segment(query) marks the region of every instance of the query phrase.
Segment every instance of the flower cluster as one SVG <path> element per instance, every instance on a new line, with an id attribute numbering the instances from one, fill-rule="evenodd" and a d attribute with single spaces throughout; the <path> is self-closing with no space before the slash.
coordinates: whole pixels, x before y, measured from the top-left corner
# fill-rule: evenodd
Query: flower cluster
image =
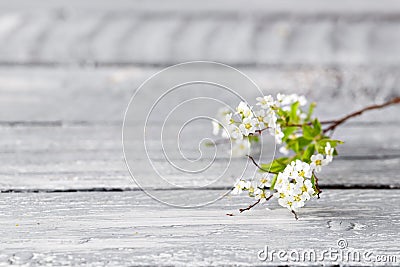
<path id="1" fill-rule="evenodd" d="M 232 194 L 239 194 L 244 191 L 248 191 L 249 196 L 254 198 L 262 203 L 266 201 L 269 197 L 273 196 L 277 198 L 280 205 L 287 208 L 292 211 L 296 212 L 305 205 L 305 202 L 316 196 L 321 192 L 316 183 L 316 177 L 315 173 L 321 171 L 321 167 L 329 164 L 332 160 L 333 149 L 328 141 L 324 150 L 326 155 L 321 154 L 311 155 L 311 164 L 297 159 L 291 162 L 285 167 L 283 171 L 278 173 L 271 180 L 271 175 L 267 172 L 262 173 L 257 179 L 249 181 L 244 180 L 240 180 L 236 183 Z"/>
<path id="2" fill-rule="evenodd" d="M 250 143 L 253 141 L 251 137 L 266 130 L 274 137 L 277 144 L 281 144 L 284 136 L 281 125 L 282 122 L 280 113 L 290 111 L 292 105 L 296 103 L 300 106 L 305 106 L 307 103 L 306 97 L 295 94 L 288 95 L 278 94 L 276 100 L 271 96 L 258 97 L 257 99 L 256 107 L 253 107 L 242 101 L 233 113 L 229 109 L 223 108 L 218 112 L 218 122 L 213 121 L 213 132 L 216 136 L 221 133 L 222 137 L 231 139 L 233 144 L 232 153 L 235 156 L 241 156 L 247 154 L 250 148 Z M 298 109 L 296 111 L 296 115 L 304 119 L 306 118 L 307 114 Z"/>
<path id="3" fill-rule="evenodd" d="M 255 109 L 244 102 L 240 102 L 234 113 L 224 109 L 220 113 L 221 123 L 214 123 L 214 133 L 218 135 L 223 128 L 222 136 L 231 140 L 233 144 L 232 155 L 239 155 L 248 154 L 251 143 L 259 141 L 258 137 L 265 131 L 275 137 L 276 143 L 281 145 L 280 151 L 285 157 L 276 158 L 271 163 L 256 165 L 261 171 L 255 179 L 247 180 L 241 179 L 236 183 L 232 193 L 239 194 L 246 191 L 250 197 L 255 198 L 258 203 L 263 203 L 273 197 L 278 199 L 280 205 L 287 208 L 297 216 L 296 212 L 305 205 L 305 202 L 319 195 L 320 191 L 316 174 L 320 172 L 323 166 L 330 164 L 337 153 L 335 148 L 342 141 L 330 139 L 322 128 L 321 124 L 317 118 L 311 118 L 315 104 L 310 104 L 307 111 L 301 109 L 307 105 L 306 97 L 294 94 L 288 95 L 277 94 L 276 100 L 271 96 L 258 97 Z"/>

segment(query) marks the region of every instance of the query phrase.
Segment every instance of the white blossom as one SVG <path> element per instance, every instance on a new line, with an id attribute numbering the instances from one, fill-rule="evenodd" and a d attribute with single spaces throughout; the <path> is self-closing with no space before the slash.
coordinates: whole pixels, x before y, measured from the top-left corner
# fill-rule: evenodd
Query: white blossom
<path id="1" fill-rule="evenodd" d="M 289 153 L 289 151 L 287 147 L 286 146 L 282 146 L 279 148 L 279 152 L 283 154 L 284 155 L 288 155 Z"/>
<path id="2" fill-rule="evenodd" d="M 318 154 L 316 155 L 312 155 L 311 158 L 311 163 L 310 165 L 311 169 L 317 171 L 315 172 L 320 172 L 323 166 L 327 165 L 329 162 L 326 158 L 325 160 L 322 154 Z"/>
<path id="3" fill-rule="evenodd" d="M 295 178 L 299 177 L 306 178 L 311 178 L 312 172 L 310 165 L 308 163 L 298 160 L 296 160 L 295 163 L 295 168 L 296 172 L 294 172 L 295 174 Z"/>
<path id="4" fill-rule="evenodd" d="M 248 155 L 250 151 L 250 145 L 251 147 L 250 141 L 246 138 L 242 138 L 244 139 L 239 139 L 233 140 L 232 145 L 231 154 L 232 156 L 237 157 Z"/>
<path id="5" fill-rule="evenodd" d="M 274 105 L 275 103 L 273 97 L 271 95 L 268 95 L 263 97 L 258 97 L 255 99 L 259 102 L 255 105 L 257 105 L 261 106 L 262 109 L 267 109 Z"/>
<path id="6" fill-rule="evenodd" d="M 258 124 L 258 120 L 255 118 L 248 117 L 244 118 L 242 122 L 239 126 L 239 128 L 244 136 L 247 136 L 251 134 L 254 134 L 256 130 L 259 130 Z"/>
<path id="7" fill-rule="evenodd" d="M 252 108 L 246 103 L 242 101 L 241 101 L 238 106 L 237 109 L 237 113 L 241 115 L 243 119 L 244 118 L 249 118 L 253 117 L 253 115 Z"/>
<path id="8" fill-rule="evenodd" d="M 228 128 L 229 132 L 229 136 L 233 139 L 241 140 L 243 139 L 243 135 L 241 130 L 235 125 L 229 125 Z"/>
<path id="9" fill-rule="evenodd" d="M 251 183 L 248 181 L 243 180 L 239 180 L 235 185 L 234 188 L 231 193 L 234 194 L 239 194 L 243 192 L 241 191 L 248 189 L 250 187 Z"/>
<path id="10" fill-rule="evenodd" d="M 260 203 L 262 203 L 266 202 L 267 198 L 270 197 L 271 193 L 270 192 L 263 189 L 257 188 L 254 192 L 255 199 L 260 200 Z"/>
<path id="11" fill-rule="evenodd" d="M 333 158 L 333 156 L 334 148 L 332 148 L 329 142 L 327 142 L 325 148 L 325 150 L 326 158 L 328 162 L 332 162 Z"/>
<path id="12" fill-rule="evenodd" d="M 271 187 L 271 180 L 269 176 L 268 178 L 268 173 L 263 173 L 258 177 L 259 179 L 258 187 L 263 188 L 267 187 L 267 188 Z"/>

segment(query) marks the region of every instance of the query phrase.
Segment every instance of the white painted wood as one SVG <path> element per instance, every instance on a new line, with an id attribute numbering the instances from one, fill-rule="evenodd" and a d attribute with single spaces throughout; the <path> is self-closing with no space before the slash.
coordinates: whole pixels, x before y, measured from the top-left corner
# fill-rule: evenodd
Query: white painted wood
<path id="1" fill-rule="evenodd" d="M 92 68 L 84 68 L 77 66 L 61 66 L 55 68 L 39 67 L 18 67 L 12 68 L 0 67 L 0 121 L 60 121 L 64 122 L 77 121 L 81 122 L 92 121 L 111 122 L 118 125 L 122 123 L 124 112 L 133 93 L 143 82 L 163 68 L 116 67 Z M 322 119 L 333 119 L 374 103 L 381 103 L 389 98 L 399 94 L 400 71 L 397 67 L 383 69 L 381 68 L 345 67 L 337 69 L 301 68 L 295 66 L 287 68 L 283 67 L 238 68 L 251 78 L 260 88 L 264 94 L 291 93 L 305 94 L 311 102 L 315 100 L 318 104 L 316 112 Z M 373 111 L 353 120 L 358 121 L 399 121 L 399 107 L 390 107 L 382 111 Z M 255 103 L 255 98 L 260 96 L 242 89 L 237 91 L 244 96 L 249 103 Z M 226 102 L 228 95 L 213 93 L 205 96 L 213 97 Z M 148 92 L 154 96 L 160 96 L 165 88 L 157 87 Z M 182 91 L 182 99 L 191 98 L 191 91 Z M 210 114 L 214 116 L 214 111 L 210 109 Z"/>
<path id="2" fill-rule="evenodd" d="M 83 62 L 87 61 L 106 62 L 124 62 L 162 64 L 192 60 L 207 60 L 222 61 L 229 64 L 308 64 L 324 65 L 336 64 L 391 65 L 398 65 L 400 41 L 398 34 L 400 23 L 398 16 L 400 12 L 398 2 L 391 0 L 386 0 L 385 4 L 365 3 L 358 0 L 344 3 L 322 4 L 314 0 L 299 4 L 284 1 L 284 3 L 250 1 L 223 1 L 219 3 L 211 2 L 200 4 L 190 1 L 172 1 L 167 6 L 158 0 L 145 3 L 138 1 L 120 1 L 110 4 L 106 1 L 82 3 L 78 1 L 58 1 L 33 4 L 18 0 L 16 4 L 2 5 L 0 17 L 0 27 L 6 34 L 0 35 L 0 62 Z"/>
<path id="3" fill-rule="evenodd" d="M 400 211 L 397 204 L 399 200 L 399 190 L 326 190 L 319 200 L 313 201 L 299 213 L 300 220 L 296 221 L 290 212 L 273 202 L 265 206 L 258 206 L 246 213 L 238 214 L 237 209 L 252 202 L 244 196 L 227 197 L 213 205 L 195 209 L 178 209 L 160 204 L 141 192 L 101 193 L 78 193 L 0 194 L 0 230 L 1 228 L 0 265 L 14 264 L 34 266 L 43 265 L 141 265 L 190 265 L 194 266 L 215 265 L 258 265 L 265 264 L 257 259 L 257 253 L 267 245 L 272 249 L 299 250 L 314 249 L 319 253 L 326 249 L 338 249 L 337 243 L 338 239 L 346 239 L 349 248 L 363 251 L 368 250 L 377 255 L 395 255 L 399 261 L 399 233 Z M 333 262 L 326 260 L 317 264 L 355 265 L 360 263 Z M 188 193 L 194 198 L 211 192 L 202 190 Z M 163 191 L 172 199 L 183 192 L 177 191 Z M 275 262 L 265 262 L 270 265 L 289 264 L 275 259 Z M 230 212 L 234 212 L 235 216 L 225 216 Z M 303 265 L 307 263 L 294 263 L 289 265 Z M 272 210 L 264 210 L 267 206 Z"/>
<path id="4" fill-rule="evenodd" d="M 121 127 L 114 125 L 87 125 L 41 126 L 18 125 L 0 127 L 0 159 L 2 163 L 0 167 L 0 190 L 58 190 L 102 188 L 115 189 L 133 188 L 137 187 L 130 177 L 123 158 L 121 135 Z M 394 124 L 358 125 L 352 124 L 339 129 L 336 137 L 347 142 L 339 148 L 339 157 L 320 174 L 320 182 L 322 186 L 387 186 L 399 187 L 400 179 L 398 169 L 400 157 L 398 126 Z M 150 156 L 163 175 L 176 182 L 183 183 L 188 186 L 213 180 L 214 175 L 219 175 L 228 164 L 228 155 L 218 154 L 217 160 L 212 164 L 213 168 L 211 172 L 203 173 L 192 177 L 173 168 L 163 156 L 161 146 L 149 146 Z M 182 143 L 182 149 L 186 156 L 194 158 L 198 156 L 198 140 L 206 136 L 212 137 L 210 128 L 209 133 L 194 131 L 188 132 L 193 142 Z M 152 181 L 157 187 L 159 176 L 151 168 L 134 169 L 134 173 Z M 208 162 L 212 159 L 205 155 L 213 155 L 213 147 L 203 147 L 204 157 L 197 163 L 186 165 L 190 169 Z M 223 176 L 214 186 L 223 187 L 230 187 L 238 177 Z M 169 155 L 176 165 L 189 164 L 176 151 Z M 265 144 L 263 162 L 269 160 L 268 155 L 272 156 L 271 152 L 272 146 Z M 175 133 L 165 142 L 175 148 L 174 139 Z M 143 162 L 149 161 L 146 156 L 137 155 L 137 162 Z M 234 160 L 231 164 L 247 161 L 239 158 Z M 249 171 L 257 169 L 249 161 Z M 143 144 L 137 140 L 132 142 L 138 146 Z M 241 168 L 236 174 L 240 175 Z"/>

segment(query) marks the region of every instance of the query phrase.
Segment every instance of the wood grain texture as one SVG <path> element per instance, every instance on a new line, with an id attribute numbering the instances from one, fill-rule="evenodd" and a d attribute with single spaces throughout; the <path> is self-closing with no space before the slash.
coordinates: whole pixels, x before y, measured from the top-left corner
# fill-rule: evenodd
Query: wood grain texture
<path id="1" fill-rule="evenodd" d="M 298 250 L 313 249 L 320 252 L 329 248 L 338 249 L 337 242 L 341 238 L 348 242 L 349 249 L 368 250 L 377 255 L 395 255 L 399 261 L 399 238 L 400 210 L 397 204 L 400 194 L 399 190 L 326 190 L 319 200 L 313 201 L 299 213 L 300 218 L 297 222 L 286 209 L 278 207 L 274 201 L 267 205 L 272 210 L 265 210 L 265 206 L 257 206 L 254 210 L 231 217 L 224 213 L 235 211 L 250 201 L 244 196 L 227 197 L 211 205 L 196 209 L 184 209 L 174 208 L 158 203 L 141 192 L 101 193 L 84 193 L 0 194 L 1 231 L 0 265 L 14 264 L 34 266 L 43 265 L 125 265 L 190 265 L 194 266 L 215 265 L 268 265 L 287 264 L 276 259 L 272 262 L 262 262 L 257 259 L 257 253 L 267 245 L 272 249 Z M 167 198 L 175 198 L 182 191 L 164 191 Z M 189 193 L 194 198 L 211 192 L 202 190 Z M 346 264 L 346 262 L 334 262 L 326 260 L 317 264 Z M 305 265 L 293 261 L 290 265 Z"/>
<path id="2" fill-rule="evenodd" d="M 115 124 L 121 124 L 128 102 L 137 88 L 148 78 L 164 68 L 138 67 L 84 67 L 76 66 L 42 67 L 38 66 L 32 67 L 0 67 L 0 121 L 11 122 L 19 121 L 74 122 L 111 122 Z M 389 68 L 345 66 L 338 68 L 303 67 L 299 66 L 285 67 L 272 67 L 251 68 L 245 67 L 239 69 L 251 78 L 259 87 L 263 94 L 292 93 L 305 94 L 309 100 L 319 102 L 315 112 L 323 119 L 333 119 L 373 103 L 380 103 L 392 97 L 400 94 L 400 69 L 396 67 Z M 390 107 L 382 111 L 373 111 L 353 120 L 357 121 L 399 121 L 399 107 Z M 236 90 L 250 103 L 254 103 L 259 94 L 240 89 Z M 148 89 L 148 95 L 159 96 L 164 92 L 162 86 Z M 215 92 L 207 95 L 226 102 L 228 95 Z M 182 99 L 192 97 L 192 91 L 182 91 Z"/>
<path id="3" fill-rule="evenodd" d="M 398 64 L 400 41 L 397 33 L 400 29 L 399 8 L 397 1 L 390 0 L 380 5 L 370 3 L 366 5 L 361 1 L 343 2 L 343 8 L 338 4 L 321 3 L 313 0 L 301 4 L 268 2 L 268 3 L 236 1 L 207 2 L 201 5 L 191 1 L 173 1 L 167 7 L 161 1 L 150 1 L 146 3 L 139 1 L 120 1 L 112 4 L 90 0 L 86 3 L 64 1 L 48 2 L 32 4 L 19 1 L 15 4 L 3 5 L 0 17 L 0 62 L 10 62 L 30 63 L 35 62 L 130 62 L 150 64 L 166 64 L 197 59 L 219 61 L 231 64 L 350 64 L 367 64 L 388 65 Z"/>
<path id="4" fill-rule="evenodd" d="M 0 158 L 2 163 L 0 167 L 0 190 L 60 190 L 101 188 L 110 189 L 133 189 L 138 187 L 130 177 L 123 157 L 121 135 L 121 127 L 116 125 L 71 125 L 57 126 L 53 125 L 45 126 L 14 125 L 0 127 L 0 131 L 2 138 L 0 142 Z M 339 149 L 340 156 L 329 166 L 322 171 L 320 182 L 322 186 L 375 186 L 400 187 L 400 178 L 398 170 L 400 155 L 398 125 L 392 124 L 364 125 L 350 124 L 341 128 L 335 133 L 335 137 L 347 141 Z M 211 179 L 210 175 L 219 175 L 229 163 L 227 154 L 219 154 L 213 165 L 215 169 L 210 173 L 203 173 L 193 177 L 176 170 L 164 157 L 162 153 L 162 146 L 149 146 L 152 155 L 151 160 L 155 162 L 162 174 L 176 182 L 184 182 L 186 186 L 193 186 L 199 181 L 206 182 Z M 206 136 L 212 136 L 210 128 L 208 133 L 193 130 L 187 133 L 193 141 L 184 143 L 181 148 L 187 157 L 196 158 L 199 154 L 197 141 Z M 159 176 L 153 169 L 134 169 L 134 173 L 151 180 L 156 186 Z M 230 187 L 238 177 L 223 177 L 213 186 Z M 209 162 L 212 158 L 205 155 L 212 155 L 213 147 L 202 147 L 205 156 L 198 164 Z M 169 156 L 177 164 L 183 164 L 188 162 L 178 153 L 174 152 Z M 262 160 L 267 161 L 273 147 L 266 144 L 264 148 L 264 156 Z M 172 133 L 165 142 L 176 148 Z M 146 156 L 137 155 L 137 162 L 149 161 Z M 245 163 L 245 158 L 232 161 Z M 255 170 L 254 166 L 249 162 L 249 170 Z M 137 140 L 133 143 L 138 146 L 143 145 Z"/>

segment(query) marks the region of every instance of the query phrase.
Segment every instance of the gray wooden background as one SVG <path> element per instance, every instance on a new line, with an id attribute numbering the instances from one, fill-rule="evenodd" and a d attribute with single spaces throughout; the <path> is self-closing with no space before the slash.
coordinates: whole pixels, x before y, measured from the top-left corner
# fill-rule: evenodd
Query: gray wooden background
<path id="1" fill-rule="evenodd" d="M 323 118 L 332 119 L 372 103 L 378 103 L 400 94 L 400 2 L 394 0 L 368 1 L 361 0 L 324 2 L 315 0 L 297 1 L 160 1 L 119 0 L 109 1 L 25 1 L 0 1 L 0 191 L 0 266 L 14 265 L 114 265 L 238 265 L 289 264 L 281 261 L 259 262 L 256 253 L 267 245 L 272 249 L 323 249 L 336 248 L 338 239 L 346 239 L 350 248 L 372 251 L 376 254 L 397 255 L 397 266 L 400 261 L 399 229 L 400 223 L 400 145 L 399 106 L 371 112 L 346 124 L 335 132 L 335 137 L 345 140 L 337 160 L 321 174 L 322 199 L 312 202 L 300 212 L 298 221 L 286 210 L 272 203 L 238 215 L 237 210 L 252 202 L 244 196 L 227 197 L 209 206 L 196 209 L 182 209 L 166 206 L 148 197 L 131 180 L 123 159 L 121 139 L 122 120 L 126 106 L 135 89 L 152 74 L 172 64 L 192 60 L 212 60 L 232 65 L 247 74 L 267 93 L 297 92 L 319 102 L 317 113 Z M 222 184 L 218 187 L 185 192 L 172 188 L 165 188 L 160 194 L 172 199 L 183 194 L 194 196 L 208 194 L 228 188 L 232 184 Z M 343 264 L 347 263 L 325 260 L 325 264 Z M 225 216 L 232 211 L 236 216 Z"/>

